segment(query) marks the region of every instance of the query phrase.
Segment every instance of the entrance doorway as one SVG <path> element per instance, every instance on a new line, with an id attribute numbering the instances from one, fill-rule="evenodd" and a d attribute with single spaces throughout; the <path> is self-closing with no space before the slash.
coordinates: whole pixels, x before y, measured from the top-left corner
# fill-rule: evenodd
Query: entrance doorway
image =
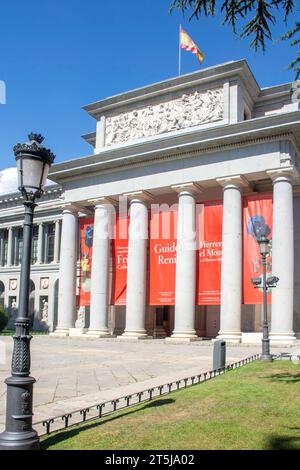
<path id="1" fill-rule="evenodd" d="M 220 329 L 220 306 L 207 306 L 206 309 L 206 337 L 209 338 L 214 338 L 217 336 Z"/>
<path id="2" fill-rule="evenodd" d="M 167 337 L 171 336 L 172 333 L 174 328 L 174 306 L 164 306 L 160 307 L 157 307 L 156 310 L 155 329 L 154 332 L 154 336 L 159 337 Z"/>

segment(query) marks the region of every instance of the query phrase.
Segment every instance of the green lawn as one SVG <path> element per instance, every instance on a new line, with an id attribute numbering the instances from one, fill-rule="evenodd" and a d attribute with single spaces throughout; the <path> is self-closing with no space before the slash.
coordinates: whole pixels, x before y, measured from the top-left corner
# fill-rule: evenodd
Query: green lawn
<path id="1" fill-rule="evenodd" d="M 147 450 L 238 449 L 300 449 L 300 366 L 287 361 L 276 361 L 270 364 L 262 363 L 257 361 L 239 369 L 234 370 L 212 380 L 118 413 L 108 417 L 42 438 L 42 449 L 78 449 Z"/>

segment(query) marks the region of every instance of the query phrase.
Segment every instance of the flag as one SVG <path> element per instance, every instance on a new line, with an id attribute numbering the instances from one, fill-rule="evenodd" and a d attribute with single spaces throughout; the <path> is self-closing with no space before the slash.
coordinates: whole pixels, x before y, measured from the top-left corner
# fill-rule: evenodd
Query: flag
<path id="1" fill-rule="evenodd" d="M 180 48 L 184 49 L 193 53 L 196 54 L 197 57 L 200 63 L 202 63 L 204 59 L 204 55 L 203 54 L 194 42 L 186 32 L 181 28 L 180 29 Z"/>

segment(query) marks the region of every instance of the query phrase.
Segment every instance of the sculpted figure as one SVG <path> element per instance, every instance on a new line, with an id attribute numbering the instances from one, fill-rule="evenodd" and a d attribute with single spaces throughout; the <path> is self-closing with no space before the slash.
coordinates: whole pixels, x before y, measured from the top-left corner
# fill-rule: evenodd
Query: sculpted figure
<path id="1" fill-rule="evenodd" d="M 223 113 L 223 89 L 217 89 L 200 92 L 195 90 L 184 94 L 180 97 L 170 100 L 166 102 L 122 113 L 120 115 L 107 118 L 106 123 L 106 144 L 108 145 L 130 141 L 141 138 L 199 125 L 205 122 L 209 122 L 222 119 Z"/>
<path id="2" fill-rule="evenodd" d="M 48 322 L 48 303 L 44 298 L 43 300 L 42 312 L 42 316 L 41 320 L 46 323 Z"/>

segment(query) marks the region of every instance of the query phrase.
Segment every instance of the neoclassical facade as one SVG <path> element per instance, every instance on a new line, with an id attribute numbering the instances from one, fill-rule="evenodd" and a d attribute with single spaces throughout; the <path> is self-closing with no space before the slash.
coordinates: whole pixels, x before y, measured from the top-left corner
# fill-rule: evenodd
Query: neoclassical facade
<path id="1" fill-rule="evenodd" d="M 112 97 L 83 107 L 96 121 L 96 132 L 83 136 L 94 148 L 93 155 L 53 165 L 49 178 L 58 186 L 52 186 L 57 193 L 46 195 L 36 214 L 36 257 L 33 261 L 32 280 L 37 285 L 35 302 L 39 320 L 41 316 L 42 278 L 48 278 L 47 296 L 49 329 L 56 335 L 77 335 L 100 338 L 114 334 L 123 339 L 139 339 L 164 336 L 169 341 L 192 341 L 202 338 L 220 337 L 232 342 L 260 342 L 262 327 L 261 303 L 245 304 L 243 294 L 245 250 L 244 245 L 243 207 L 245 198 L 267 195 L 272 199 L 272 271 L 281 280 L 272 292 L 269 309 L 272 344 L 294 344 L 300 333 L 299 252 L 300 222 L 299 173 L 300 114 L 297 94 L 292 92 L 292 83 L 263 89 L 259 87 L 245 60 L 223 64 Z M 174 275 L 174 301 L 155 305 L 149 299 L 151 276 L 151 248 L 149 211 L 153 204 L 177 207 L 177 233 Z M 215 303 L 195 302 L 199 270 L 196 246 L 191 248 L 191 241 L 196 232 L 197 208 L 208 201 L 218 201 L 222 206 L 222 232 L 220 245 L 220 301 Z M 5 303 L 11 306 L 11 280 L 18 279 L 18 267 L 13 264 L 14 233 L 23 216 L 20 204 L 13 198 L 0 207 L 1 253 L 0 279 Z M 107 229 L 111 222 L 112 210 L 117 216 L 124 198 L 128 207 L 129 230 L 126 257 L 126 302 L 122 305 L 110 301 L 114 283 L 113 242 Z M 80 299 L 80 289 L 82 264 L 80 260 L 80 221 L 86 218 L 93 220 L 93 234 L 89 301 L 83 306 Z M 53 250 L 49 244 L 49 232 L 54 234 Z"/>
<path id="2" fill-rule="evenodd" d="M 47 188 L 36 210 L 33 234 L 30 292 L 30 314 L 33 328 L 37 330 L 46 331 L 53 329 L 56 321 L 57 311 L 57 303 L 59 276 L 60 243 L 61 231 L 61 188 L 57 185 L 53 185 Z M 22 226 L 23 222 L 24 210 L 21 193 L 14 193 L 0 197 L 0 301 L 6 308 L 9 314 L 8 328 L 13 328 L 18 302 L 21 258 L 22 256 L 23 234 Z"/>

